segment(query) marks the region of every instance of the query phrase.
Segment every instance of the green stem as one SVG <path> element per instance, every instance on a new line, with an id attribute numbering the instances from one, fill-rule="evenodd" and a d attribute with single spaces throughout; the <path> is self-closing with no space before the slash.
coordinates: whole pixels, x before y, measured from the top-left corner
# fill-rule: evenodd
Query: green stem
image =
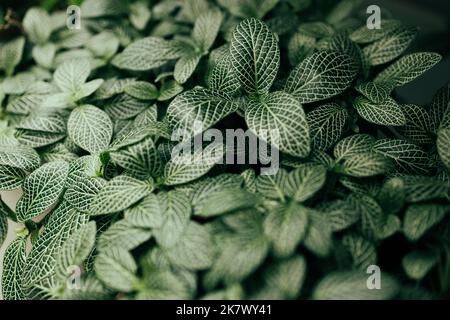
<path id="1" fill-rule="evenodd" d="M 0 203 L 1 211 L 5 213 L 6 213 L 7 218 L 15 222 L 18 222 L 17 217 L 17 216 L 14 211 L 9 208 L 9 206 L 7 206 L 2 200 L 0 196 Z"/>

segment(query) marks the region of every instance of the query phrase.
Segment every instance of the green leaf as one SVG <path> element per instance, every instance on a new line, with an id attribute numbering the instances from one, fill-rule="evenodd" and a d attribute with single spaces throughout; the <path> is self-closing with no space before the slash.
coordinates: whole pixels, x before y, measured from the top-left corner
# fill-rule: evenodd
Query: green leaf
<path id="1" fill-rule="evenodd" d="M 96 79 L 83 84 L 82 84 L 78 92 L 76 93 L 74 97 L 75 101 L 77 101 L 81 99 L 89 96 L 97 90 L 102 84 L 104 80 L 102 79 Z"/>
<path id="2" fill-rule="evenodd" d="M 375 152 L 392 159 L 396 162 L 399 168 L 407 172 L 417 173 L 421 173 L 423 174 L 428 172 L 430 167 L 430 159 L 427 153 L 422 150 L 421 148 L 416 145 L 403 140 L 395 139 L 380 139 L 374 144 L 373 149 Z"/>
<path id="3" fill-rule="evenodd" d="M 96 248 L 101 252 L 108 250 L 108 249 L 119 248 L 119 247 L 129 251 L 135 248 L 141 244 L 149 240 L 152 234 L 150 230 L 145 229 L 133 226 L 127 220 L 123 219 L 118 221 L 113 224 L 105 231 L 100 235 Z"/>
<path id="4" fill-rule="evenodd" d="M 29 147 L 36 148 L 47 146 L 55 143 L 65 138 L 66 134 L 64 133 L 52 133 L 37 131 L 25 130 L 17 129 L 17 137 L 21 144 Z"/>
<path id="5" fill-rule="evenodd" d="M 91 71 L 91 68 L 88 60 L 84 59 L 78 60 L 72 59 L 64 62 L 57 68 L 54 74 L 54 80 L 56 84 L 63 92 L 67 92 L 76 93 L 81 89 L 81 87 L 86 81 Z"/>
<path id="6" fill-rule="evenodd" d="M 135 274 L 137 270 L 137 266 L 131 254 L 125 249 L 118 247 L 114 247 L 104 251 L 100 252 L 96 258 L 95 263 L 95 272 L 99 279 L 109 287 L 115 290 L 126 292 L 130 292 L 136 287 L 138 280 Z"/>
<path id="7" fill-rule="evenodd" d="M 316 41 L 315 37 L 305 34 L 301 32 L 296 32 L 291 38 L 288 45 L 288 54 L 291 65 L 297 65 L 301 62 L 308 56 L 312 54 L 315 51 Z"/>
<path id="8" fill-rule="evenodd" d="M 417 251 L 412 251 L 403 257 L 402 261 L 402 265 L 406 273 L 411 279 L 416 280 L 420 280 L 436 265 L 438 261 L 436 256 L 429 253 Z"/>
<path id="9" fill-rule="evenodd" d="M 270 11 L 276 6 L 279 0 L 264 0 L 260 1 L 252 0 L 218 0 L 219 4 L 228 9 L 232 15 L 245 18 L 249 17 L 253 17 L 261 19 Z"/>
<path id="10" fill-rule="evenodd" d="M 26 264 L 22 278 L 22 287 L 31 293 L 34 288 L 41 287 L 49 287 L 55 274 L 56 262 L 55 257 L 61 247 L 70 236 L 74 232 L 89 222 L 89 217 L 70 207 L 67 202 L 62 202 L 57 209 L 52 212 L 45 225 L 44 231 L 40 234 L 27 258 Z"/>
<path id="11" fill-rule="evenodd" d="M 142 101 L 138 99 L 132 97 L 127 94 L 120 94 L 111 100 L 109 104 L 107 104 L 104 110 L 112 119 L 119 119 L 124 120 L 132 118 L 143 112 L 146 108 L 150 106 L 150 103 L 147 101 Z"/>
<path id="12" fill-rule="evenodd" d="M 232 67 L 232 60 L 230 54 L 227 54 L 217 62 L 208 76 L 208 87 L 213 90 L 221 92 L 225 92 L 232 95 L 238 91 L 241 85 L 238 79 L 234 73 Z"/>
<path id="13" fill-rule="evenodd" d="M 394 213 L 399 212 L 402 208 L 405 202 L 406 197 L 404 180 L 399 177 L 393 177 L 386 180 L 377 196 L 377 201 L 383 208 L 385 212 Z"/>
<path id="14" fill-rule="evenodd" d="M 346 250 L 351 255 L 353 268 L 364 271 L 371 265 L 376 265 L 377 261 L 377 253 L 376 248 L 374 244 L 363 237 L 355 233 L 351 233 L 346 235 L 342 239 L 342 243 Z"/>
<path id="15" fill-rule="evenodd" d="M 66 118 L 64 113 L 47 110 L 41 110 L 43 111 L 35 112 L 31 113 L 28 117 L 24 118 L 16 127 L 16 128 L 28 130 L 40 131 L 54 133 L 65 133 L 66 129 Z"/>
<path id="16" fill-rule="evenodd" d="M 439 155 L 440 158 L 442 162 L 449 170 L 450 166 L 450 127 L 448 128 L 443 128 L 438 131 L 438 135 L 437 142 L 436 142 Z"/>
<path id="17" fill-rule="evenodd" d="M 432 177 L 413 175 L 408 176 L 401 176 L 405 186 L 405 190 L 406 200 L 409 202 L 417 202 L 430 200 L 434 199 L 445 198 L 450 191 L 450 187 L 446 181 L 439 180 L 437 177 Z"/>
<path id="18" fill-rule="evenodd" d="M 308 225 L 308 211 L 303 207 L 295 203 L 288 204 L 283 204 L 275 207 L 267 216 L 264 222 L 264 230 L 267 237 L 271 240 L 274 253 L 277 257 L 288 257 L 292 255 L 300 241 L 304 238 Z"/>
<path id="19" fill-rule="evenodd" d="M 69 170 L 69 164 L 63 161 L 56 161 L 45 164 L 36 170 L 25 179 L 22 186 L 24 194 L 17 203 L 16 208 L 17 217 L 19 221 L 26 221 L 43 213 L 55 203 L 62 194 Z"/>
<path id="20" fill-rule="evenodd" d="M 64 195 L 64 199 L 68 202 L 75 208 L 80 211 L 85 213 L 89 212 L 89 209 L 93 200 L 100 190 L 105 186 L 107 182 L 101 178 L 84 177 L 76 179 L 72 183 L 68 183 L 68 187 Z"/>
<path id="21" fill-rule="evenodd" d="M 310 128 L 310 131 L 312 146 L 315 150 L 324 151 L 331 147 L 339 139 L 343 132 L 348 118 L 348 111 L 343 107 L 334 103 L 330 103 L 318 107 L 309 112 L 306 117 Z"/>
<path id="22" fill-rule="evenodd" d="M 448 109 L 448 105 L 450 101 L 450 85 L 448 84 L 438 90 L 434 96 L 429 109 L 430 116 L 432 120 L 432 131 L 436 133 L 439 128 L 444 116 Z"/>
<path id="23" fill-rule="evenodd" d="M 276 37 L 270 30 L 265 23 L 253 18 L 242 21 L 234 30 L 230 48 L 232 64 L 233 69 L 240 82 L 248 94 L 256 97 L 267 94 L 276 76 L 279 67 L 280 59 L 280 52 Z"/>
<path id="24" fill-rule="evenodd" d="M 196 19 L 194 27 L 192 34 L 192 37 L 196 43 L 201 49 L 203 52 L 207 52 L 213 44 L 219 32 L 223 17 L 219 10 L 210 10 L 203 13 Z"/>
<path id="25" fill-rule="evenodd" d="M 139 30 L 143 30 L 151 19 L 152 13 L 150 9 L 148 7 L 147 3 L 146 3 L 139 1 L 140 2 L 135 2 L 130 5 L 130 10 L 131 12 L 130 17 L 130 21 L 135 28 Z"/>
<path id="26" fill-rule="evenodd" d="M 367 274 L 363 271 L 337 271 L 325 276 L 316 286 L 313 293 L 313 298 L 317 300 L 386 300 L 395 297 L 399 289 L 399 286 L 396 280 L 388 274 L 381 274 L 381 289 L 372 290 L 368 289 L 367 282 L 370 274 Z"/>
<path id="27" fill-rule="evenodd" d="M 328 218 L 322 215 L 318 212 L 309 208 L 308 211 L 309 223 L 305 237 L 303 241 L 304 246 L 312 252 L 319 257 L 325 257 L 329 255 L 331 250 L 332 244 L 332 236 L 331 227 L 328 221 Z"/>
<path id="28" fill-rule="evenodd" d="M 361 44 L 365 44 L 373 42 L 378 40 L 388 35 L 397 29 L 402 25 L 400 21 L 391 19 L 381 19 L 380 24 L 380 29 L 369 29 L 366 24 L 355 30 L 350 34 L 350 39 L 355 42 Z"/>
<path id="29" fill-rule="evenodd" d="M 407 138 L 416 143 L 423 144 L 431 143 L 432 121 L 426 109 L 420 106 L 410 104 L 408 105 L 401 105 L 402 110 L 406 118 L 406 125 L 400 129 L 401 133 Z"/>
<path id="30" fill-rule="evenodd" d="M 137 99 L 146 100 L 153 100 L 157 98 L 158 96 L 158 92 L 156 87 L 152 84 L 148 82 L 142 81 L 135 81 L 137 82 L 132 82 L 124 87 L 124 92 L 133 97 Z"/>
<path id="31" fill-rule="evenodd" d="M 5 300 L 24 300 L 26 297 L 22 288 L 21 277 L 22 273 L 26 270 L 26 238 L 18 238 L 9 245 L 4 254 L 3 260 L 2 283 L 2 298 Z"/>
<path id="32" fill-rule="evenodd" d="M 345 0 L 339 2 L 335 5 L 333 7 L 330 11 L 326 16 L 326 21 L 331 24 L 335 25 L 347 18 L 349 18 L 352 13 L 353 12 L 358 8 L 360 4 L 360 0 Z"/>
<path id="33" fill-rule="evenodd" d="M 401 126 L 406 124 L 406 118 L 401 108 L 394 99 L 388 98 L 380 103 L 374 103 L 362 96 L 358 96 L 355 100 L 353 106 L 357 111 L 360 116 L 369 122 L 381 125 Z"/>
<path id="34" fill-rule="evenodd" d="M 366 82 L 364 83 L 358 84 L 355 88 L 358 92 L 362 94 L 368 99 L 372 102 L 376 104 L 380 104 L 387 100 L 391 92 L 393 85 L 389 82 Z"/>
<path id="35" fill-rule="evenodd" d="M 96 222 L 91 221 L 73 233 L 61 247 L 61 248 L 56 256 L 56 272 L 58 280 L 64 285 L 68 278 L 72 273 L 71 267 L 81 265 L 89 255 L 95 243 L 96 235 Z"/>
<path id="36" fill-rule="evenodd" d="M 124 14 L 128 11 L 128 7 L 126 4 L 119 0 L 87 0 L 82 2 L 81 8 L 81 12 L 84 12 L 83 17 L 88 18 L 95 18 L 107 16 L 112 17 Z"/>
<path id="37" fill-rule="evenodd" d="M 52 67 L 57 48 L 55 47 L 57 46 L 52 43 L 46 43 L 48 44 L 34 46 L 32 52 L 33 59 L 37 62 L 36 63 L 40 65 L 45 68 L 49 69 Z"/>
<path id="38" fill-rule="evenodd" d="M 93 273 L 81 278 L 81 285 L 80 289 L 76 290 L 66 290 L 62 298 L 60 299 L 69 300 L 96 300 L 111 299 L 111 292 L 103 284 Z"/>
<path id="39" fill-rule="evenodd" d="M 17 189 L 21 187 L 22 183 L 26 176 L 26 172 L 21 169 L 16 168 L 9 166 L 4 165 L 0 165 L 0 190 L 5 191 Z"/>
<path id="40" fill-rule="evenodd" d="M 186 284 L 182 274 L 176 273 L 169 270 L 162 270 L 153 268 L 145 274 L 143 281 L 143 288 L 139 288 L 140 292 L 136 296 L 136 300 L 160 300 L 164 299 L 171 300 L 181 300 L 191 298 L 192 294 Z"/>
<path id="41" fill-rule="evenodd" d="M 131 177 L 123 175 L 120 175 L 109 181 L 98 193 L 92 201 L 89 211 L 90 215 L 103 215 L 122 211 L 128 208 L 152 192 L 154 187 L 152 181 L 141 181 Z"/>
<path id="42" fill-rule="evenodd" d="M 119 47 L 119 39 L 112 32 L 108 31 L 104 31 L 90 38 L 90 40 L 86 44 L 86 48 L 88 49 L 97 57 L 105 59 L 109 59 L 114 56 L 117 51 Z"/>
<path id="43" fill-rule="evenodd" d="M 371 149 L 373 145 L 376 140 L 371 136 L 367 134 L 357 134 L 346 137 L 337 143 L 334 149 L 334 155 L 337 160 L 348 158 L 355 156 L 367 154 Z"/>
<path id="44" fill-rule="evenodd" d="M 164 184 L 169 185 L 176 185 L 186 183 L 197 179 L 205 174 L 217 163 L 222 160 L 224 148 L 222 144 L 215 144 L 213 143 L 202 149 L 196 148 L 193 153 L 190 152 L 184 153 L 181 148 L 178 153 L 172 154 L 171 158 L 164 168 Z"/>
<path id="45" fill-rule="evenodd" d="M 43 44 L 47 42 L 50 36 L 52 30 L 50 18 L 46 11 L 40 8 L 32 7 L 27 11 L 23 20 L 23 27 L 27 35 L 31 42 L 38 44 Z"/>
<path id="46" fill-rule="evenodd" d="M 349 88 L 355 77 L 358 71 L 358 66 L 354 59 L 347 55 L 336 51 L 319 51 L 306 58 L 291 72 L 286 82 L 284 90 L 292 95 L 302 103 L 309 103 L 326 99 L 337 95 Z"/>
<path id="47" fill-rule="evenodd" d="M 267 256 L 269 249 L 269 241 L 264 235 L 263 231 L 261 214 L 257 211 L 247 210 L 231 216 L 227 222 L 230 227 L 237 226 L 231 233 L 220 239 L 220 252 L 213 265 L 206 275 L 205 281 L 209 284 L 217 283 L 222 280 L 227 284 L 238 282 L 246 278 L 256 270 Z"/>
<path id="48" fill-rule="evenodd" d="M 118 165 L 126 169 L 129 174 L 140 179 L 146 179 L 152 176 L 158 176 L 162 169 L 162 165 L 159 153 L 152 138 L 148 137 L 141 142 L 110 153 L 112 161 Z"/>
<path id="49" fill-rule="evenodd" d="M 167 117 L 170 128 L 184 139 L 189 138 L 201 133 L 201 129 L 205 130 L 211 127 L 224 118 L 237 110 L 238 105 L 231 97 L 224 93 L 218 91 L 201 88 L 195 88 L 179 95 L 171 102 L 167 110 Z M 202 124 L 200 129 L 197 123 Z"/>
<path id="50" fill-rule="evenodd" d="M 444 216 L 450 212 L 450 208 L 448 205 L 430 204 L 415 204 L 408 207 L 405 214 L 403 227 L 403 231 L 407 239 L 412 241 L 416 241 L 420 239 L 429 229 L 441 221 L 444 217 Z"/>
<path id="51" fill-rule="evenodd" d="M 221 175 L 212 177 L 208 177 L 200 180 L 192 185 L 192 190 L 189 196 L 190 196 L 192 207 L 193 205 L 194 214 L 199 215 L 206 212 L 203 210 L 203 206 L 207 203 L 212 204 L 211 198 L 218 197 L 216 194 L 222 194 L 223 190 L 238 190 L 242 191 L 241 186 L 243 181 L 241 177 L 237 175 L 229 174 L 223 174 Z"/>
<path id="52" fill-rule="evenodd" d="M 144 71 L 157 68 L 163 65 L 169 61 L 174 60 L 182 56 L 182 52 L 180 44 L 173 40 L 166 40 L 156 37 L 147 37 L 135 41 L 126 47 L 124 51 L 115 56 L 112 61 L 113 65 L 121 69 L 126 69 L 136 71 Z"/>
<path id="53" fill-rule="evenodd" d="M 160 228 L 154 230 L 154 235 L 157 243 L 166 248 L 170 248 L 177 244 L 180 240 L 189 223 L 192 209 L 188 198 L 178 191 L 170 191 L 166 193 L 160 193 L 157 195 L 159 204 L 163 215 L 163 222 Z"/>
<path id="54" fill-rule="evenodd" d="M 89 105 L 84 105 L 74 109 L 71 113 L 67 124 L 69 136 L 77 145 L 93 154 L 95 154 L 107 148 L 111 140 L 113 132 L 113 125 L 111 120 L 105 112 L 95 106 Z"/>
<path id="55" fill-rule="evenodd" d="M 324 184 L 326 179 L 326 167 L 319 165 L 314 165 L 310 166 L 306 165 L 298 168 L 290 172 L 285 183 L 284 190 L 285 194 L 292 199 L 297 202 L 303 202 L 310 198 L 320 190 Z"/>
<path id="56" fill-rule="evenodd" d="M 169 260 L 174 266 L 194 271 L 208 269 L 213 263 L 214 252 L 213 239 L 207 228 L 195 222 L 191 222 L 185 229 L 183 234 L 178 241 L 177 244 L 168 249 L 164 250 Z"/>
<path id="57" fill-rule="evenodd" d="M 3 208 L 1 208 L 0 215 L 0 246 L 1 248 L 3 244 L 6 239 L 8 231 L 8 222 L 6 214 L 3 212 Z M 6 206 L 0 198 L 0 202 L 1 200 L 0 206 Z"/>
<path id="58" fill-rule="evenodd" d="M 373 66 L 380 65 L 389 62 L 393 60 L 402 54 L 414 39 L 417 33 L 417 28 L 410 26 L 402 26 L 391 33 L 364 48 L 363 51 L 370 65 Z"/>
<path id="59" fill-rule="evenodd" d="M 174 74 L 174 78 L 179 84 L 183 84 L 193 75 L 202 56 L 201 54 L 194 52 L 183 55 L 180 59 L 179 59 L 175 65 Z"/>
<path id="60" fill-rule="evenodd" d="M 19 64 L 22 59 L 23 52 L 25 43 L 25 37 L 18 37 L 14 39 L 7 42 L 2 42 L 0 49 L 0 69 L 4 70 L 7 76 L 12 76 L 14 72 L 15 67 Z M 5 86 L 4 82 L 2 86 Z"/>
<path id="61" fill-rule="evenodd" d="M 117 151 L 117 150 L 122 148 L 131 146 L 136 144 L 155 134 L 155 132 L 154 128 L 145 125 L 143 126 L 133 127 L 123 131 L 124 132 L 119 132 L 110 146 L 109 150 L 113 151 Z"/>
<path id="62" fill-rule="evenodd" d="M 336 201 L 326 203 L 322 203 L 319 207 L 322 211 L 323 215 L 327 217 L 330 227 L 333 232 L 337 231 L 341 231 L 346 229 L 351 226 L 359 220 L 359 212 L 356 212 L 353 207 L 348 201 L 342 200 L 334 200 Z"/>
<path id="63" fill-rule="evenodd" d="M 347 175 L 355 177 L 368 177 L 383 174 L 389 172 L 393 166 L 391 161 L 387 158 L 382 155 L 381 155 L 371 151 L 363 154 L 353 155 L 344 159 L 342 163 L 342 172 Z"/>
<path id="64" fill-rule="evenodd" d="M 260 198 L 252 193 L 246 191 L 238 188 L 234 189 L 229 189 L 225 188 L 221 190 L 213 193 L 209 195 L 208 199 L 204 201 L 201 205 L 201 207 L 197 206 L 197 210 L 196 215 L 204 217 L 212 217 L 217 216 L 222 214 L 252 207 L 260 203 Z"/>
<path id="65" fill-rule="evenodd" d="M 430 69 L 442 59 L 440 54 L 429 52 L 420 52 L 418 53 L 413 53 L 402 57 L 384 70 L 375 77 L 375 82 L 388 82 L 393 83 L 394 86 L 401 86 L 415 79 Z"/>
<path id="66" fill-rule="evenodd" d="M 161 227 L 164 221 L 164 214 L 161 210 L 161 207 L 158 198 L 155 194 L 150 194 L 133 206 L 125 210 L 125 220 L 131 225 L 135 227 L 148 228 L 157 228 Z"/>
<path id="67" fill-rule="evenodd" d="M 114 78 L 110 78 L 105 81 L 99 88 L 96 92 L 94 96 L 95 100 L 96 99 L 102 100 L 110 98 L 118 94 L 124 93 L 125 88 L 129 85 L 134 83 L 136 80 L 132 78 L 118 79 Z"/>
<path id="68" fill-rule="evenodd" d="M 359 213 L 360 219 L 360 224 L 362 235 L 371 238 L 376 238 L 380 230 L 383 228 L 385 220 L 385 216 L 383 211 L 379 204 L 371 197 L 367 195 L 354 193 L 349 196 L 347 200 L 353 207 L 355 211 Z"/>
<path id="69" fill-rule="evenodd" d="M 161 86 L 158 98 L 157 100 L 160 101 L 166 101 L 171 99 L 183 91 L 184 89 L 179 83 L 174 80 L 170 80 L 172 81 L 165 81 Z"/>
<path id="70" fill-rule="evenodd" d="M 297 298 L 302 288 L 306 275 L 307 266 L 306 259 L 300 255 L 295 255 L 287 260 L 282 260 L 268 268 L 268 269 L 264 274 L 264 281 L 269 288 L 275 289 L 281 293 L 283 298 L 288 299 L 293 299 Z"/>
<path id="71" fill-rule="evenodd" d="M 77 100 L 76 96 L 71 92 L 66 91 L 68 92 L 63 92 L 46 95 L 40 105 L 43 108 L 59 108 L 63 109 L 64 108 L 73 107 L 74 104 Z"/>
<path id="72" fill-rule="evenodd" d="M 306 157 L 310 151 L 310 142 L 309 129 L 305 114 L 302 105 L 292 96 L 282 91 L 278 91 L 268 95 L 264 101 L 260 102 L 253 101 L 249 103 L 245 111 L 245 120 L 250 129 L 260 138 L 274 145 L 282 151 L 293 156 Z"/>
<path id="73" fill-rule="evenodd" d="M 260 175 L 256 180 L 256 186 L 257 192 L 264 196 L 269 198 L 276 199 L 285 200 L 285 192 L 286 182 L 289 176 L 286 170 L 281 168 L 273 175 Z"/>
<path id="74" fill-rule="evenodd" d="M 154 105 L 148 108 L 136 117 L 134 121 L 134 127 L 141 127 L 151 125 L 155 125 L 159 122 L 157 120 L 158 114 L 157 107 L 158 106 Z"/>

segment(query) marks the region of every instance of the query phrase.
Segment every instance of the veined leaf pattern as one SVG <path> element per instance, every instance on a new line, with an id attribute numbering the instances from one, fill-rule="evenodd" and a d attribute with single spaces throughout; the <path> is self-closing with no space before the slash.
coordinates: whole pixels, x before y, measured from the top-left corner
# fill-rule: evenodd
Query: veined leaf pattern
<path id="1" fill-rule="evenodd" d="M 21 186 L 23 181 L 26 177 L 26 172 L 21 169 L 3 165 L 0 165 L 0 190 L 5 191 L 10 190 L 17 189 Z"/>
<path id="2" fill-rule="evenodd" d="M 279 67 L 280 53 L 276 37 L 264 23 L 256 19 L 247 19 L 240 23 L 234 30 L 230 48 L 232 63 L 234 71 L 245 90 L 250 94 L 258 96 L 266 94 L 269 90 L 276 76 Z"/>
<path id="3" fill-rule="evenodd" d="M 409 26 L 405 26 L 397 29 L 391 33 L 371 44 L 364 48 L 363 51 L 369 62 L 373 66 L 380 65 L 391 61 L 399 56 L 410 44 L 414 39 L 417 33 L 417 28 Z"/>
<path id="4" fill-rule="evenodd" d="M 96 257 L 95 264 L 95 270 L 100 280 L 110 288 L 126 292 L 132 291 L 137 284 L 138 280 L 135 274 L 137 267 L 132 255 L 125 249 L 119 247 L 117 248 L 112 248 L 101 253 Z"/>
<path id="5" fill-rule="evenodd" d="M 440 61 L 442 57 L 438 53 L 424 52 L 418 52 L 420 53 L 415 53 L 404 56 L 381 72 L 375 79 L 375 82 L 381 82 L 386 81 L 392 83 L 396 86 L 401 86 L 413 80 L 431 68 Z"/>
<path id="6" fill-rule="evenodd" d="M 69 167 L 68 163 L 61 161 L 56 161 L 45 164 L 35 171 L 25 179 L 22 186 L 24 194 L 17 203 L 16 210 L 19 221 L 24 221 L 35 217 L 43 213 L 53 205 L 62 194 L 69 171 Z"/>
<path id="7" fill-rule="evenodd" d="M 88 222 L 89 218 L 88 216 L 74 209 L 66 202 L 62 202 L 58 207 L 51 215 L 42 234 L 40 234 L 27 258 L 24 273 L 22 277 L 22 287 L 28 292 L 32 292 L 35 287 L 48 287 L 51 283 L 56 274 L 56 255 L 62 246 L 72 233 L 79 229 Z"/>
<path id="8" fill-rule="evenodd" d="M 177 96 L 170 104 L 167 111 L 167 116 L 170 127 L 184 139 L 192 137 L 199 133 L 200 128 L 196 128 L 196 122 L 203 124 L 201 129 L 205 130 L 212 126 L 233 112 L 237 110 L 238 105 L 231 97 L 224 93 L 214 90 L 200 88 L 196 88 L 185 92 Z"/>
<path id="9" fill-rule="evenodd" d="M 401 126 L 406 124 L 406 119 L 404 114 L 401 108 L 394 99 L 388 98 L 380 103 L 374 103 L 364 97 L 360 96 L 354 100 L 354 106 L 360 116 L 366 120 L 375 124 L 384 125 Z"/>
<path id="10" fill-rule="evenodd" d="M 127 46 L 124 51 L 115 56 L 112 61 L 112 64 L 119 68 L 137 71 L 143 71 L 153 69 L 161 66 L 171 60 L 179 58 L 182 54 L 180 45 L 174 41 L 171 41 L 156 37 L 146 37 L 148 38 L 143 38 L 136 41 Z"/>
<path id="11" fill-rule="evenodd" d="M 356 299 L 363 300 L 380 300 L 389 299 L 395 296 L 399 289 L 398 283 L 393 277 L 388 274 L 384 275 L 385 283 L 381 290 L 367 290 L 367 274 L 363 271 L 342 271 L 333 273 L 327 276 L 318 283 L 313 294 L 314 298 L 320 300 L 352 300 Z"/>
<path id="12" fill-rule="evenodd" d="M 155 237 L 157 242 L 162 246 L 168 248 L 172 247 L 177 243 L 188 225 L 192 209 L 187 198 L 181 193 L 177 191 L 171 191 L 166 193 L 158 194 L 158 200 L 163 216 L 163 223 L 159 228 L 155 230 Z"/>
<path id="13" fill-rule="evenodd" d="M 56 272 L 58 279 L 64 283 L 71 274 L 70 267 L 81 265 L 88 256 L 94 245 L 96 237 L 96 223 L 93 221 L 84 225 L 73 233 L 70 236 L 62 246 L 56 257 Z"/>
<path id="14" fill-rule="evenodd" d="M 24 7 L 22 18 L 6 12 L 0 44 L 0 237 L 2 268 L 1 293 L 3 299 L 133 299 L 442 299 L 448 292 L 448 246 L 450 202 L 450 87 L 448 83 L 436 92 L 430 103 L 420 105 L 403 89 L 431 69 L 440 69 L 441 54 L 431 52 L 409 49 L 419 29 L 383 13 L 380 29 L 374 13 L 367 21 L 360 13 L 360 0 L 319 1 L 303 0 L 164 0 L 128 3 L 118 0 L 83 0 L 81 30 L 66 29 L 64 15 L 51 5 Z M 382 268 L 381 290 L 377 285 L 377 264 Z M 397 259 L 384 263 L 391 253 L 400 253 Z M 415 81 L 418 93 L 424 81 Z"/>
<path id="15" fill-rule="evenodd" d="M 302 106 L 293 96 L 281 91 L 270 93 L 264 102 L 250 102 L 245 112 L 245 118 L 249 128 L 261 138 L 271 144 L 273 144 L 282 151 L 294 156 L 305 157 L 310 153 L 310 138 L 309 129 L 305 114 Z"/>
<path id="16" fill-rule="evenodd" d="M 0 145 L 0 165 L 6 166 L 10 166 L 14 168 L 22 169 L 28 171 L 32 171 L 38 167 L 39 167 L 41 161 L 39 156 L 37 152 L 30 147 L 22 146 Z"/>
<path id="17" fill-rule="evenodd" d="M 2 295 L 4 300 L 24 300 L 26 296 L 22 288 L 21 278 L 20 277 L 25 270 L 27 257 L 26 254 L 26 239 L 22 238 L 18 238 L 11 243 L 6 250 L 3 260 L 2 285 Z"/>
<path id="18" fill-rule="evenodd" d="M 125 175 L 121 175 L 114 178 L 107 183 L 97 194 L 94 198 L 89 209 L 89 214 L 94 215 L 103 215 L 122 211 L 140 200 L 152 192 L 154 187 L 152 180 L 142 181 Z"/>
<path id="19" fill-rule="evenodd" d="M 408 172 L 426 173 L 429 169 L 430 165 L 430 158 L 421 148 L 416 145 L 403 140 L 391 139 L 381 139 L 374 144 L 373 149 L 375 152 L 383 155 L 394 160 L 400 168 Z"/>
<path id="20" fill-rule="evenodd" d="M 69 135 L 74 142 L 83 149 L 95 154 L 105 149 L 109 144 L 111 140 L 113 132 L 113 125 L 111 120 L 105 112 L 95 106 L 89 105 L 85 105 L 76 108 L 71 113 L 68 122 L 68 131 Z"/>
<path id="21" fill-rule="evenodd" d="M 309 125 L 312 145 L 315 150 L 324 151 L 331 147 L 340 137 L 344 129 L 348 116 L 347 110 L 337 104 L 326 104 L 318 107 L 308 113 L 306 117 Z"/>
<path id="22" fill-rule="evenodd" d="M 133 226 L 126 220 L 119 220 L 113 224 L 105 231 L 101 235 L 97 243 L 97 249 L 100 251 L 104 251 L 110 248 L 120 247 L 124 249 L 129 251 L 135 248 L 139 245 L 148 240 L 149 240 L 152 234 L 150 230 L 134 226 Z"/>

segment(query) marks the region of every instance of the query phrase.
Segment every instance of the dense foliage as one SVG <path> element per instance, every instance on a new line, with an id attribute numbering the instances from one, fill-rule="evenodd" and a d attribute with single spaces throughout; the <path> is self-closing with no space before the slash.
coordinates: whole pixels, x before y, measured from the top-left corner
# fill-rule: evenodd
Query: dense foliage
<path id="1" fill-rule="evenodd" d="M 201 298 L 232 299 L 257 298 L 290 299 L 296 298 L 343 299 L 437 298 L 449 295 L 450 285 L 450 86 L 439 89 L 430 105 L 403 104 L 396 100 L 395 89 L 415 79 L 441 61 L 438 52 L 407 52 L 418 30 L 384 14 L 380 29 L 367 29 L 365 10 L 358 11 L 358 1 L 262 0 L 201 0 L 133 2 L 114 0 L 85 0 L 81 6 L 81 30 L 67 29 L 65 11 L 49 13 L 38 7 L 29 8 L 21 23 L 22 34 L 0 42 L 0 191 L 23 190 L 14 211 L 0 200 L 0 245 L 5 239 L 9 219 L 23 225 L 5 251 L 1 289 L 4 299 L 138 299 Z M 186 164 L 171 157 L 173 131 L 181 130 L 185 142 L 200 134 L 194 124 L 200 120 L 203 129 L 247 128 L 271 143 L 276 143 L 262 134 L 269 129 L 278 129 L 281 167 L 275 175 L 261 175 L 259 164 L 217 164 L 223 155 L 216 147 L 204 148 Z M 381 289 L 369 290 L 366 285 L 369 265 L 381 267 Z M 66 285 L 74 281 L 74 266 L 83 267 L 79 290 Z"/>

